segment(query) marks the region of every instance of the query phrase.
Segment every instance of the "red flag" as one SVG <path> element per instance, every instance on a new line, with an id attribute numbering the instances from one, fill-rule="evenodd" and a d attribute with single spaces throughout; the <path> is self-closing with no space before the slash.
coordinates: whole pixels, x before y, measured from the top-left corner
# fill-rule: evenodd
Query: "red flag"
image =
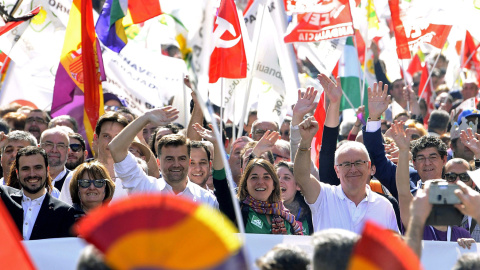
<path id="1" fill-rule="evenodd" d="M 242 34 L 238 18 L 236 6 L 233 0 L 222 0 L 218 12 L 214 28 L 213 38 L 215 46 L 211 54 L 209 76 L 209 83 L 216 83 L 220 77 L 234 79 L 245 78 L 247 70 L 247 63 Z"/>
<path id="2" fill-rule="evenodd" d="M 323 134 L 324 124 L 326 118 L 325 99 L 325 93 L 326 92 L 322 91 L 320 98 L 315 111 L 314 116 L 315 120 L 317 121 L 319 125 L 319 129 L 316 134 L 312 142 L 312 146 L 316 150 L 311 153 L 315 153 L 314 160 L 315 164 L 319 167 L 319 163 L 318 165 L 319 160 L 320 146 L 321 148 Z"/>
<path id="3" fill-rule="evenodd" d="M 396 41 L 397 49 L 397 54 L 399 59 L 410 59 L 412 51 L 416 49 L 420 43 L 425 42 L 441 49 L 444 45 L 452 27 L 451 25 L 445 25 L 429 24 L 428 27 L 421 25 L 421 20 L 410 22 L 411 27 L 404 28 L 403 15 L 408 11 L 404 10 L 400 10 L 399 0 L 389 0 L 389 4 Z"/>
<path id="4" fill-rule="evenodd" d="M 362 65 L 363 65 L 365 58 L 365 47 L 366 45 L 364 40 L 361 34 L 360 35 L 360 31 L 356 30 L 355 33 L 355 46 L 357 50 L 359 60 L 361 64 Z"/>
<path id="5" fill-rule="evenodd" d="M 480 45 L 480 43 L 477 47 L 474 40 L 469 31 L 466 32 L 463 60 L 462 67 L 465 67 L 469 69 L 475 70 L 478 78 L 477 79 L 479 83 L 480 81 L 480 60 L 477 51 L 479 49 Z"/>
<path id="6" fill-rule="evenodd" d="M 400 13 L 399 0 L 390 0 L 388 1 L 391 13 L 392 23 L 394 30 L 397 48 L 397 54 L 399 59 L 409 59 L 411 57 L 407 39 L 405 32 L 405 27 L 404 29 L 403 23 L 400 18 Z"/>
<path id="7" fill-rule="evenodd" d="M 429 81 L 428 79 L 429 75 L 429 71 L 428 64 L 425 64 L 422 70 L 421 78 L 419 88 L 419 97 L 424 99 L 426 103 L 427 107 L 427 113 L 425 117 L 424 116 L 424 121 L 425 125 L 427 125 L 430 114 L 434 109 L 433 91 L 432 86 L 431 77 Z"/>
<path id="8" fill-rule="evenodd" d="M 366 222 L 361 238 L 355 246 L 349 263 L 349 270 L 364 269 L 379 269 L 402 270 L 413 270 L 422 269 L 421 262 L 413 251 L 398 234 L 390 230 L 381 227 L 372 222 Z"/>
<path id="9" fill-rule="evenodd" d="M 143 22 L 149 19 L 157 16 L 161 14 L 163 14 L 162 13 L 159 0 L 143 0 L 141 1 L 128 1 L 128 8 L 132 18 L 132 22 L 135 24 Z"/>
<path id="10" fill-rule="evenodd" d="M 316 4 L 315 9 L 321 9 L 323 12 L 313 12 L 306 14 L 296 27 L 291 32 L 285 36 L 284 40 L 286 43 L 293 42 L 313 42 L 317 41 L 337 38 L 354 35 L 354 31 L 352 17 L 348 0 L 340 0 L 334 3 L 330 2 L 327 4 L 323 2 Z"/>
<path id="11" fill-rule="evenodd" d="M 407 72 L 412 76 L 417 72 L 421 71 L 422 69 L 422 63 L 420 58 L 417 52 L 413 58 L 409 65 L 407 69 Z"/>
<path id="12" fill-rule="evenodd" d="M 0 230 L 2 242 L 0 246 L 0 259 L 2 263 L 2 269 L 35 269 L 35 268 L 29 256 L 21 242 L 22 239 L 18 230 L 12 219 L 10 214 L 4 205 L 2 200 L 0 200 Z"/>

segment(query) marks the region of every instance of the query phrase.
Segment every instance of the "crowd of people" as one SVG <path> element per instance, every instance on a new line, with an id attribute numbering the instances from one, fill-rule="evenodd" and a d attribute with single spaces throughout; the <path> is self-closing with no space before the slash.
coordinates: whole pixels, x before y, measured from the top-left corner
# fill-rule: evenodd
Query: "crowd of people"
<path id="1" fill-rule="evenodd" d="M 116 95 L 106 93 L 104 97 L 106 113 L 99 118 L 95 128 L 93 142 L 88 142 L 78 131 L 78 122 L 67 114 L 51 119 L 48 112 L 24 106 L 11 106 L 2 110 L 0 123 L 1 177 L 0 195 L 24 240 L 30 240 L 73 236 L 71 227 L 93 209 L 134 193 L 156 193 L 172 194 L 216 208 L 247 233 L 268 234 L 316 235 L 315 267 L 338 257 L 320 252 L 339 249 L 342 256 L 332 269 L 341 269 L 367 221 L 372 221 L 396 233 L 405 235 L 406 241 L 417 254 L 421 253 L 420 240 L 455 241 L 465 249 L 480 240 L 480 191 L 470 172 L 480 167 L 480 136 L 477 132 L 480 113 L 475 107 L 466 107 L 467 101 L 479 95 L 476 81 L 466 81 L 459 92 L 450 91 L 441 84 L 442 71 L 434 71 L 434 86 L 437 90 L 437 109 L 428 113 L 418 96 L 418 88 L 405 85 L 403 80 L 375 84 L 368 90 L 368 108 L 358 107 L 357 114 L 362 115 L 368 110 L 369 117 L 364 125 L 360 116 L 355 123 L 343 118 L 340 111 L 342 88 L 340 78 L 335 81 L 321 73 L 317 78 L 324 89 L 327 102 L 322 145 L 318 160 L 312 161 L 312 142 L 320 126 L 313 116 L 318 90 L 311 87 L 298 91 L 298 99 L 289 115 L 282 124 L 269 119 L 258 119 L 255 110 L 249 113 L 243 136 L 232 141 L 231 129 L 222 129 L 219 141 L 206 120 L 194 93 L 190 121 L 185 128 L 175 122 L 181 108 L 165 107 L 150 110 L 141 115 L 134 115 Z M 462 203 L 454 206 L 464 215 L 461 223 L 449 226 L 431 226 L 425 224 L 432 207 L 427 199 L 432 180 L 456 183 L 459 187 L 455 192 Z M 239 204 L 243 221 L 237 220 L 234 204 Z M 272 251 L 288 255 L 296 252 L 278 248 Z M 222 161 L 223 149 L 227 150 L 228 166 Z M 297 265 L 309 265 L 302 254 Z M 232 176 L 234 186 L 228 185 L 227 174 Z M 268 265 L 267 260 L 259 260 L 259 265 Z M 229 192 L 235 192 L 237 200 L 233 200 Z M 337 244 L 342 247 L 321 247 Z M 394 112 L 400 106 L 404 111 Z"/>

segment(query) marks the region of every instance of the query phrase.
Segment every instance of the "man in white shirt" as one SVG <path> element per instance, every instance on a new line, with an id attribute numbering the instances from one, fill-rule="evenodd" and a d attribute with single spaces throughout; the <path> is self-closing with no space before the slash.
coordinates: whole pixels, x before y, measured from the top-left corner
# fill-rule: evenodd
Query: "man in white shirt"
<path id="1" fill-rule="evenodd" d="M 60 191 L 62 190 L 62 186 L 66 179 L 72 177 L 71 173 L 72 172 L 65 167 L 67 160 L 67 156 L 69 151 L 69 147 L 70 141 L 67 131 L 59 127 L 53 127 L 55 128 L 48 129 L 43 132 L 40 139 L 40 145 L 47 153 L 49 170 L 49 174 L 52 179 L 53 183 L 52 184 Z"/>
<path id="2" fill-rule="evenodd" d="M 48 174 L 48 167 L 47 155 L 44 149 L 34 146 L 28 146 L 19 150 L 16 156 L 16 168 L 19 182 L 22 189 L 15 193 L 10 195 L 12 199 L 22 206 L 23 210 L 23 214 L 22 227 L 18 228 L 24 240 L 33 240 L 50 238 L 67 237 L 72 236 L 70 230 L 75 221 L 74 210 L 71 206 L 66 204 L 51 196 L 48 192 L 52 189 L 51 183 L 51 179 Z M 21 217 L 12 213 L 13 219 L 19 219 Z M 15 220 L 15 223 L 19 224 L 20 220 Z"/>
<path id="3" fill-rule="evenodd" d="M 318 130 L 319 126 L 314 117 L 309 117 L 298 125 L 301 137 L 294 164 L 294 176 L 312 212 L 312 219 L 315 231 L 332 228 L 344 229 L 360 234 L 366 221 L 371 220 L 388 229 L 398 231 L 397 223 L 392 204 L 388 200 L 372 191 L 368 184 L 373 173 L 370 158 L 364 145 L 360 143 L 351 141 L 340 146 L 335 152 L 334 169 L 336 174 L 340 181 L 340 185 L 334 186 L 320 182 L 310 175 L 310 153 L 312 141 Z M 327 111 L 325 126 L 329 127 L 338 125 L 338 117 L 342 92 L 339 77 L 336 84 L 323 74 L 320 74 L 319 79 L 330 102 Z M 313 102 L 315 95 L 305 94 L 310 97 L 310 102 Z M 322 169 L 332 169 L 330 168 L 318 168 Z"/>
<path id="4" fill-rule="evenodd" d="M 0 185 L 6 185 L 10 173 L 10 169 L 15 159 L 18 150 L 27 146 L 37 146 L 37 141 L 35 137 L 31 134 L 25 131 L 11 131 L 8 135 L 4 135 L 4 139 L 0 141 L 1 151 L 1 164 L 3 171 L 3 176 L 0 180 Z"/>
<path id="5" fill-rule="evenodd" d="M 150 192 L 155 191 L 168 194 L 172 194 L 185 197 L 200 203 L 206 203 L 213 207 L 218 208 L 218 203 L 214 195 L 189 180 L 188 176 L 190 157 L 190 141 L 182 135 L 175 134 L 164 136 L 158 143 L 157 151 L 163 178 L 159 179 L 147 176 L 144 172 L 137 164 L 134 155 L 128 152 L 128 148 L 134 138 L 147 124 L 160 125 L 164 126 L 178 117 L 178 110 L 171 107 L 166 107 L 149 111 L 132 122 L 113 139 L 108 146 L 115 162 L 114 167 L 118 177 L 122 180 L 123 187 L 129 189 L 129 193 L 140 192 Z"/>

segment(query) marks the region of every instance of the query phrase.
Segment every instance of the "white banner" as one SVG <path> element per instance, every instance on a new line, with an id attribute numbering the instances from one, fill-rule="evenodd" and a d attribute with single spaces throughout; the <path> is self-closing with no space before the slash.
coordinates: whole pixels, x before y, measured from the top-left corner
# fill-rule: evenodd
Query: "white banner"
<path id="1" fill-rule="evenodd" d="M 34 263 L 39 270 L 61 269 L 64 270 L 76 269 L 76 265 L 81 251 L 86 244 L 81 238 L 60 238 L 54 239 L 24 241 L 23 243 L 32 258 Z M 426 270 L 451 269 L 459 257 L 465 253 L 479 253 L 479 244 L 472 245 L 471 249 L 463 249 L 455 242 L 433 241 L 423 241 L 423 246 L 421 262 Z M 296 245 L 306 252 L 311 259 L 313 253 L 312 240 L 312 236 L 276 235 L 250 234 L 245 234 L 245 238 L 250 265 L 254 266 L 255 260 L 265 254 L 277 244 Z M 258 269 L 254 267 L 251 269 Z"/>
<path id="2" fill-rule="evenodd" d="M 167 104 L 170 98 L 183 95 L 183 76 L 186 72 L 185 62 L 182 60 L 161 55 L 161 53 L 148 51 L 133 42 L 129 42 L 119 55 L 107 49 L 103 52 L 103 57 L 107 81 L 103 83 L 104 91 L 113 93 L 124 99 L 127 103 L 129 108 L 135 113 L 140 114 L 151 108 L 157 107 L 161 107 Z"/>

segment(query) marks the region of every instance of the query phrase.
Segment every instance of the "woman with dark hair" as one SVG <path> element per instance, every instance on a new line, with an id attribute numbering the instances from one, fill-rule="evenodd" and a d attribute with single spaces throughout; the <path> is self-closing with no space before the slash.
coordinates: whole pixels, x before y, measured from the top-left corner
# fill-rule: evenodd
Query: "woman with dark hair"
<path id="1" fill-rule="evenodd" d="M 97 161 L 83 163 L 77 167 L 73 175 L 69 187 L 74 209 L 77 211 L 77 218 L 82 216 L 89 211 L 103 204 L 108 204 L 112 199 L 115 189 L 115 184 L 111 179 L 106 167 Z"/>
<path id="2" fill-rule="evenodd" d="M 281 195 L 283 202 L 284 206 L 294 215 L 296 219 L 302 226 L 302 230 L 304 235 L 313 235 L 313 224 L 312 220 L 311 211 L 309 207 L 306 203 L 304 198 L 300 191 L 300 187 L 296 183 L 293 173 L 293 163 L 289 162 L 281 161 L 275 166 L 276 170 L 278 176 L 280 181 Z"/>
<path id="3" fill-rule="evenodd" d="M 246 233 L 271 234 L 292 234 L 303 235 L 301 226 L 297 222 L 294 215 L 284 206 L 281 197 L 281 193 L 280 182 L 272 164 L 266 160 L 261 158 L 255 158 L 248 163 L 240 180 L 237 195 L 240 205 Z M 229 189 L 226 179 L 226 175 L 221 158 L 216 158 L 213 162 L 213 179 L 220 210 L 239 226 L 236 220 L 234 212 Z M 193 127 L 201 137 L 211 142 L 215 145 L 215 157 L 219 157 L 222 155 L 219 149 L 217 141 L 211 131 L 204 128 L 197 123 Z"/>

